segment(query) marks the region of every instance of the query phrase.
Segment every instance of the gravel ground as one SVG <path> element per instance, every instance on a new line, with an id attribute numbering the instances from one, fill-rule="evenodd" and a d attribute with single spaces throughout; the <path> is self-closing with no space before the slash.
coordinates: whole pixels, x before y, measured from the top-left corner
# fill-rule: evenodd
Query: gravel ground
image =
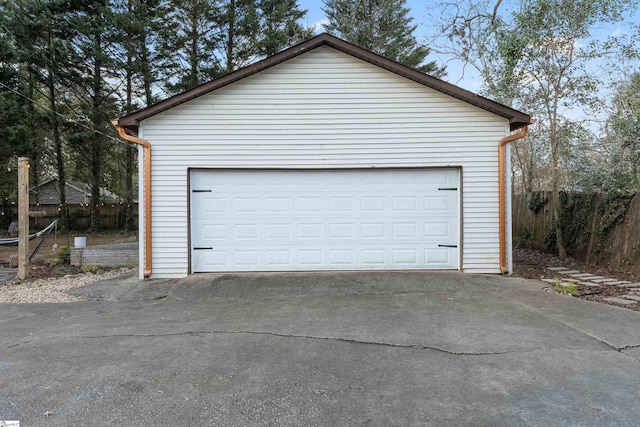
<path id="1" fill-rule="evenodd" d="M 95 273 L 83 273 L 61 277 L 37 278 L 39 279 L 21 281 L 17 279 L 9 282 L 5 285 L 0 287 L 0 303 L 64 303 L 80 301 L 84 299 L 67 293 L 69 289 L 102 280 L 110 279 L 136 271 L 137 269 L 124 268 Z"/>

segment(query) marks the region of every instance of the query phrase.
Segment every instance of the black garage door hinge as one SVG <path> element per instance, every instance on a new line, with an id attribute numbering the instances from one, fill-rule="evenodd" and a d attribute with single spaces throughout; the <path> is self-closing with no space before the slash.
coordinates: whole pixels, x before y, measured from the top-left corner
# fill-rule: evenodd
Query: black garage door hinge
<path id="1" fill-rule="evenodd" d="M 438 188 L 439 191 L 456 191 L 459 189 L 452 187 L 450 188 Z"/>
<path id="2" fill-rule="evenodd" d="M 191 191 L 194 193 L 202 193 L 209 192 L 209 193 L 213 191 L 211 190 L 197 190 L 195 189 Z"/>
<path id="3" fill-rule="evenodd" d="M 439 244 L 438 247 L 455 248 L 459 247 L 456 245 L 447 245 Z"/>

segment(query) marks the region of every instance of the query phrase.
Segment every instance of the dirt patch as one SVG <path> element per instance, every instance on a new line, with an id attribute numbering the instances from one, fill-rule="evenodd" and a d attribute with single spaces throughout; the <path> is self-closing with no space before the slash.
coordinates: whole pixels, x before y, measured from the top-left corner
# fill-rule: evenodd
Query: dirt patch
<path id="1" fill-rule="evenodd" d="M 74 243 L 74 237 L 81 236 L 85 236 L 87 246 L 101 245 L 130 242 L 135 242 L 138 238 L 133 234 L 86 234 L 80 233 L 68 234 L 52 233 L 42 245 L 32 261 L 35 263 L 43 262 L 47 259 L 55 258 L 60 247 L 63 246 L 73 247 Z M 0 266 L 8 267 L 10 256 L 18 254 L 18 246 L 0 246 Z M 43 237 L 33 239 L 29 243 L 29 254 L 31 254 L 41 241 Z"/>
<path id="2" fill-rule="evenodd" d="M 571 258 L 562 259 L 553 255 L 527 249 L 516 248 L 513 252 L 514 260 L 514 276 L 532 279 L 557 278 L 567 282 L 573 281 L 571 279 L 549 269 L 549 267 L 564 267 L 599 276 L 635 283 L 640 283 L 640 275 L 617 271 L 611 271 L 606 268 L 577 261 Z M 578 298 L 622 307 L 640 312 L 640 303 L 628 305 L 620 305 L 606 301 L 603 298 L 618 297 L 631 293 L 629 289 L 613 285 L 602 284 L 598 287 L 592 287 L 576 284 L 574 285 L 579 292 Z M 554 290 L 553 286 L 549 283 L 549 289 Z"/>

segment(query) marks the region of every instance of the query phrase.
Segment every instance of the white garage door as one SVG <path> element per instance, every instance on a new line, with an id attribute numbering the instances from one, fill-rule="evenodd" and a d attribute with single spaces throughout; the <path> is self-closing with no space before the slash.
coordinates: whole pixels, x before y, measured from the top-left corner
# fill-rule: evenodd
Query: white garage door
<path id="1" fill-rule="evenodd" d="M 458 169 L 387 169 L 383 170 L 192 170 L 190 176 L 191 206 L 191 256 L 193 272 L 323 270 L 458 269 L 459 212 Z"/>

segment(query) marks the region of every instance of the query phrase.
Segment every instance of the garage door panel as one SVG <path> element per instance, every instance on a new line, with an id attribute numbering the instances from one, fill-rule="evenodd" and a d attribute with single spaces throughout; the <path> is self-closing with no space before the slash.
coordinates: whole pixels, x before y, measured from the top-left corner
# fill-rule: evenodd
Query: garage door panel
<path id="1" fill-rule="evenodd" d="M 401 212 L 414 213 L 418 212 L 418 206 L 419 204 L 417 196 L 394 196 L 392 199 L 392 212 Z"/>
<path id="2" fill-rule="evenodd" d="M 444 248 L 437 249 L 427 249 L 424 254 L 425 258 L 425 264 L 432 266 L 445 266 L 449 265 L 451 261 L 450 256 L 450 251 Z"/>
<path id="3" fill-rule="evenodd" d="M 192 218 L 203 218 L 210 217 L 215 214 L 227 213 L 227 199 L 223 197 L 217 197 L 209 195 L 204 195 L 204 193 L 200 193 L 198 197 L 199 202 L 196 206 L 192 206 Z"/>
<path id="4" fill-rule="evenodd" d="M 224 241 L 228 239 L 228 230 L 226 224 L 206 224 L 201 227 L 202 232 L 201 239 L 197 239 L 200 241 L 207 241 L 211 240 L 216 241 Z"/>
<path id="5" fill-rule="evenodd" d="M 298 264 L 303 269 L 307 267 L 319 267 L 323 265 L 322 258 L 322 250 L 318 249 L 303 249 L 298 251 L 298 258 L 297 256 Z"/>
<path id="6" fill-rule="evenodd" d="M 328 231 L 327 241 L 335 240 L 350 239 L 355 238 L 354 224 L 349 222 L 346 223 L 336 222 L 329 224 Z"/>
<path id="7" fill-rule="evenodd" d="M 304 213 L 313 213 L 311 212 L 322 213 L 322 197 L 301 197 L 297 199 L 297 211 Z"/>
<path id="8" fill-rule="evenodd" d="M 322 223 L 303 223 L 298 225 L 298 235 L 299 239 L 303 239 L 322 240 L 322 231 L 323 227 Z"/>
<path id="9" fill-rule="evenodd" d="M 198 271 L 277 271 L 288 270 L 343 269 L 351 270 L 364 269 L 387 269 L 402 268 L 406 269 L 441 268 L 451 268 L 452 259 L 450 253 L 447 249 L 430 249 L 422 251 L 413 247 L 404 248 L 354 249 L 349 248 L 339 249 L 324 249 L 304 248 L 293 250 L 274 248 L 259 249 L 239 248 L 230 250 L 210 251 L 204 256 L 204 251 L 195 251 L 194 258 L 194 263 L 198 263 Z"/>
<path id="10" fill-rule="evenodd" d="M 354 196 L 329 196 L 329 212 L 352 213 L 354 212 Z"/>
<path id="11" fill-rule="evenodd" d="M 361 235 L 360 233 L 361 238 L 366 239 L 383 239 L 386 234 L 385 230 L 387 229 L 385 222 L 364 222 L 360 224 Z"/>
<path id="12" fill-rule="evenodd" d="M 191 193 L 192 272 L 220 271 L 252 271 L 388 269 L 458 268 L 458 262 L 458 174 L 457 170 L 423 170 L 250 171 L 211 171 L 197 170 L 191 172 L 191 188 L 199 190 Z"/>
<path id="13" fill-rule="evenodd" d="M 291 265 L 291 255 L 290 251 L 286 250 L 266 250 L 266 256 L 267 264 L 273 266 L 287 266 Z"/>
<path id="14" fill-rule="evenodd" d="M 260 202 L 261 202 L 259 197 L 237 197 L 232 201 L 234 202 L 233 213 L 243 214 L 246 213 L 256 213 L 260 211 Z"/>
<path id="15" fill-rule="evenodd" d="M 265 228 L 266 232 L 266 238 L 270 240 L 292 240 L 293 236 L 292 224 L 288 223 L 267 223 Z"/>
<path id="16" fill-rule="evenodd" d="M 361 260 L 363 266 L 382 266 L 389 263 L 386 260 L 386 255 L 384 249 L 363 249 L 361 252 Z"/>
<path id="17" fill-rule="evenodd" d="M 425 239 L 437 239 L 446 244 L 456 244 L 458 236 L 458 224 L 454 223 L 446 218 L 435 218 L 431 221 L 423 223 L 424 227 L 424 235 Z"/>
<path id="18" fill-rule="evenodd" d="M 361 196 L 360 203 L 362 213 L 373 212 L 384 212 L 385 208 L 385 197 L 381 196 Z"/>

